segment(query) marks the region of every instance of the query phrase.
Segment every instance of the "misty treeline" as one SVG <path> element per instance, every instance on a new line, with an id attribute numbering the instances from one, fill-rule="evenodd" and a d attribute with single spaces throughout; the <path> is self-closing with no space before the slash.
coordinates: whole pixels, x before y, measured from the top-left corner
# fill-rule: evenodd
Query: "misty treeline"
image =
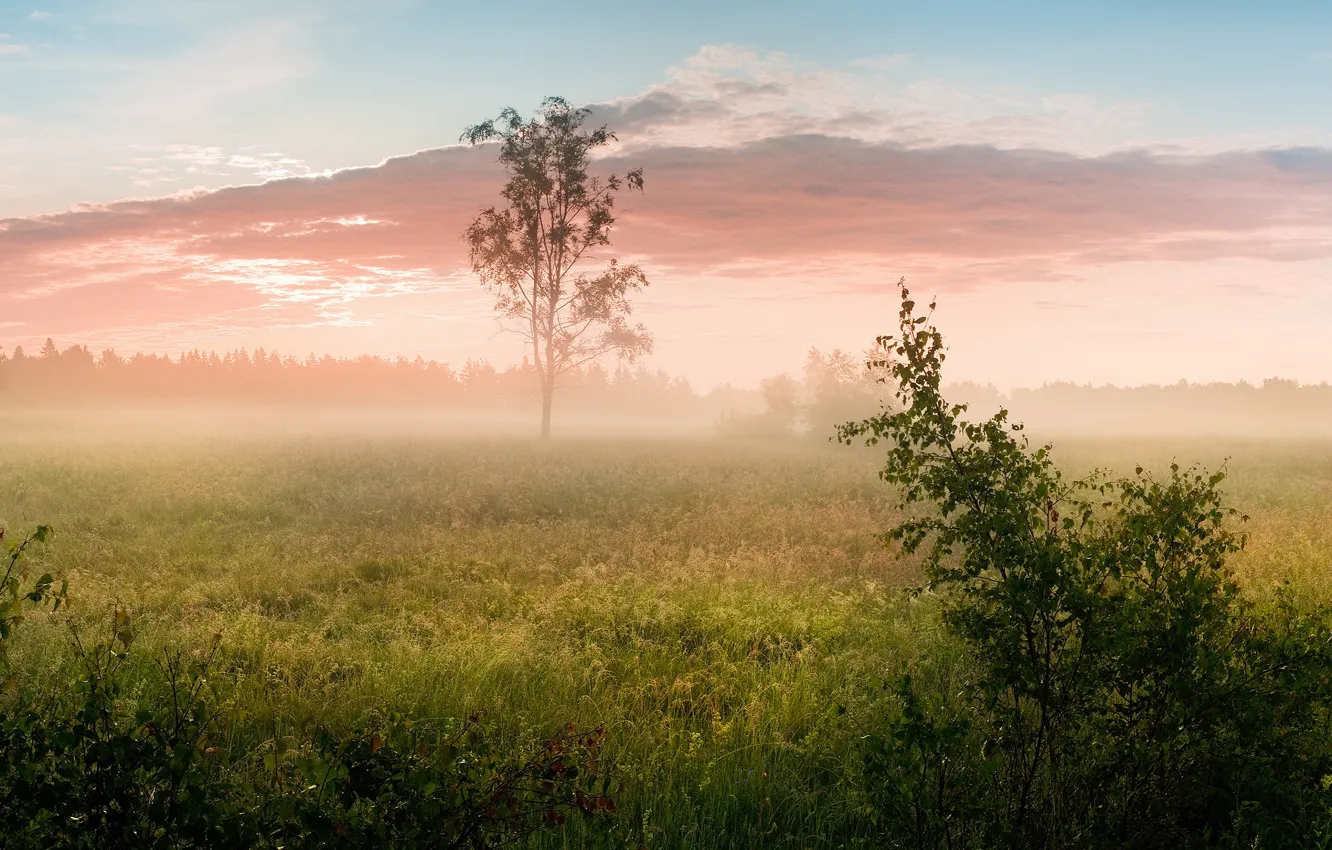
<path id="1" fill-rule="evenodd" d="M 51 339 L 36 353 L 0 348 L 0 390 L 10 405 L 134 405 L 212 401 L 337 406 L 366 404 L 475 411 L 532 411 L 540 404 L 539 379 L 528 361 L 499 368 L 483 360 L 469 360 L 459 368 L 423 358 L 292 356 L 268 351 L 239 349 L 221 354 L 195 350 L 174 356 L 146 353 L 123 356 L 109 349 L 96 356 L 86 345 L 58 346 Z M 876 353 L 810 348 L 799 371 L 764 378 L 755 389 L 723 384 L 701 393 L 685 379 L 644 365 L 589 363 L 562 376 L 559 387 L 573 411 L 715 421 L 721 433 L 733 436 L 824 436 L 833 425 L 865 414 L 883 404 L 883 386 L 865 365 Z M 1001 392 L 993 386 L 967 382 L 948 385 L 951 396 L 982 407 L 1004 406 L 1046 430 L 1239 434 L 1255 427 L 1293 435 L 1317 436 L 1332 431 L 1332 384 L 1307 385 L 1272 377 L 1258 385 L 1245 382 L 1124 387 L 1056 383 Z"/>
<path id="2" fill-rule="evenodd" d="M 529 361 L 498 368 L 483 360 L 468 360 L 459 370 L 434 360 L 364 355 L 354 358 L 309 355 L 301 359 L 260 348 L 251 353 L 243 348 L 221 354 L 194 350 L 174 356 L 144 352 L 125 357 L 110 349 L 96 355 L 84 344 L 61 348 L 50 338 L 36 355 L 18 346 L 10 354 L 0 347 L 0 389 L 14 404 L 116 404 L 211 401 L 327 405 L 372 404 L 476 410 L 530 410 L 541 402 L 535 371 Z M 864 357 L 836 349 L 826 353 L 810 347 L 798 377 L 783 374 L 761 381 L 757 389 L 738 388 L 726 382 L 701 393 L 686 379 L 639 364 L 619 363 L 612 369 L 597 361 L 564 373 L 559 384 L 569 408 L 585 412 L 632 413 L 666 417 L 713 419 L 725 434 L 778 436 L 817 431 L 823 433 L 834 423 L 871 411 L 881 402 L 882 388 L 865 368 Z"/>
<path id="3" fill-rule="evenodd" d="M 529 362 L 498 368 L 483 360 L 470 360 L 458 370 L 433 360 L 368 356 L 349 358 L 310 355 L 303 358 L 258 349 L 252 352 L 242 349 L 224 353 L 189 351 L 176 356 L 138 353 L 126 358 L 109 349 L 96 356 L 84 345 L 73 345 L 61 350 L 50 339 L 39 353 L 30 356 L 19 345 L 9 354 L 0 349 L 0 388 L 14 403 L 49 404 L 217 401 L 271 403 L 304 403 L 336 406 L 370 404 L 490 410 L 528 410 L 541 401 Z M 571 407 L 591 411 L 630 411 L 664 415 L 702 416 L 761 407 L 756 394 L 723 385 L 703 395 L 695 391 L 687 380 L 639 366 L 618 365 L 614 370 L 595 362 L 565 374 L 560 381 Z"/>
<path id="4" fill-rule="evenodd" d="M 1332 384 L 1310 384 L 1274 377 L 1256 384 L 1245 381 L 1232 382 L 1155 384 L 1127 387 L 1056 382 L 1033 388 L 1014 388 L 1006 392 L 974 382 L 960 382 L 947 385 L 949 396 L 980 408 L 1004 407 L 1042 431 L 1100 433 L 1266 435 L 1315 437 L 1332 435 Z M 758 387 L 765 409 L 756 415 L 730 417 L 725 427 L 744 432 L 823 432 L 833 424 L 862 414 L 866 406 L 884 403 L 876 371 L 865 367 L 878 356 L 873 350 L 854 357 L 838 349 L 827 355 L 811 348 L 799 378 L 786 373 L 764 379 Z"/>

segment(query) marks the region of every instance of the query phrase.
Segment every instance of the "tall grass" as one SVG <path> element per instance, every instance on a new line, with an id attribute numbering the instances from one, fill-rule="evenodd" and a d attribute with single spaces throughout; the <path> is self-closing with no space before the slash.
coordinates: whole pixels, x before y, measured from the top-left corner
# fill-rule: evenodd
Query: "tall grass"
<path id="1" fill-rule="evenodd" d="M 25 441 L 8 460 L 0 513 L 12 528 L 37 519 L 58 529 L 51 546 L 33 552 L 33 566 L 69 575 L 75 623 L 94 629 L 117 598 L 134 613 L 143 657 L 159 647 L 202 647 L 219 630 L 239 709 L 229 720 L 234 751 L 243 754 L 269 738 L 320 723 L 350 723 L 385 706 L 425 718 L 480 715 L 502 741 L 535 738 L 566 722 L 608 727 L 607 755 L 623 783 L 610 829 L 579 824 L 538 841 L 568 846 L 773 847 L 854 846 L 870 833 L 858 782 L 857 727 L 892 696 L 880 684 L 909 661 L 942 666 L 953 651 L 937 631 L 928 600 L 906 600 L 894 591 L 917 580 L 917 565 L 882 548 L 875 536 L 895 522 L 893 494 L 875 478 L 880 458 L 862 451 L 779 443 L 757 446 L 701 441 L 568 441 L 546 446 L 511 440 L 293 439 L 165 443 Z M 1230 500 L 1251 515 L 1252 544 L 1234 566 L 1256 590 L 1288 578 L 1310 602 L 1332 597 L 1332 444 L 1059 442 L 1068 465 L 1167 465 L 1173 456 L 1208 461 L 1230 456 Z M 13 653 L 34 688 L 57 687 L 71 662 L 62 614 L 30 622 Z"/>

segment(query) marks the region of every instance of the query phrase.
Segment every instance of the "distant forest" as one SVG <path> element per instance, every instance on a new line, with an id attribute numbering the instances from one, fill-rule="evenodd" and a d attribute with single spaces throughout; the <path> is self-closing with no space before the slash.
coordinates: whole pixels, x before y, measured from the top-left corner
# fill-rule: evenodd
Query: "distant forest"
<path id="1" fill-rule="evenodd" d="M 458 370 L 434 360 L 364 356 L 354 358 L 294 357 L 266 351 L 186 352 L 176 356 L 144 354 L 122 357 L 110 349 L 96 356 L 86 346 L 74 345 L 62 350 L 50 339 L 37 354 L 0 349 L 0 392 L 8 406 L 154 405 L 177 403 L 245 403 L 336 406 L 378 405 L 468 410 L 531 411 L 540 405 L 537 376 L 528 362 L 499 369 L 484 361 L 469 361 Z M 1035 429 L 1115 433 L 1247 433 L 1254 429 L 1293 436 L 1332 436 L 1332 384 L 1303 385 L 1293 380 L 1270 378 L 1257 385 L 1245 382 L 1118 387 L 1058 383 L 1006 392 L 974 383 L 953 384 L 951 395 L 971 403 L 976 414 L 985 415 L 1002 404 Z M 864 368 L 864 358 L 838 350 L 827 354 L 810 348 L 801 374 L 766 378 L 756 391 L 723 384 L 701 394 L 685 379 L 643 366 L 607 368 L 594 362 L 561 378 L 566 405 L 579 411 L 714 420 L 733 434 L 829 433 L 833 424 L 873 413 L 884 393 Z"/>
<path id="2" fill-rule="evenodd" d="M 97 357 L 86 346 L 74 345 L 61 351 L 51 339 L 35 356 L 18 347 L 8 354 L 0 349 L 0 389 L 7 404 L 56 405 L 126 405 L 173 402 L 238 402 L 351 406 L 368 404 L 478 409 L 533 409 L 541 400 L 536 374 L 529 363 L 498 369 L 484 361 L 468 361 L 460 370 L 432 360 L 367 356 L 340 359 L 331 356 L 298 358 L 260 349 L 251 352 L 244 349 L 223 353 L 192 351 L 175 356 L 139 353 L 126 358 L 109 349 Z M 702 416 L 763 409 L 758 394 L 723 385 L 706 394 L 697 394 L 687 381 L 642 366 L 609 370 L 596 363 L 563 375 L 560 381 L 569 406 L 589 412 L 605 411 Z"/>
<path id="3" fill-rule="evenodd" d="M 1325 382 L 1314 385 L 1302 384 L 1290 379 L 1268 378 L 1259 385 L 1243 381 L 1232 383 L 1191 383 L 1183 381 L 1171 384 L 1128 387 L 1080 385 L 1063 381 L 1031 389 L 1017 388 L 1001 395 L 995 388 L 963 383 L 952 388 L 953 396 L 971 401 L 976 412 L 987 413 L 1001 403 L 1012 411 L 1015 419 L 1028 423 L 1034 431 L 1084 432 L 1098 434 L 1215 434 L 1251 436 L 1332 437 L 1332 386 Z"/>

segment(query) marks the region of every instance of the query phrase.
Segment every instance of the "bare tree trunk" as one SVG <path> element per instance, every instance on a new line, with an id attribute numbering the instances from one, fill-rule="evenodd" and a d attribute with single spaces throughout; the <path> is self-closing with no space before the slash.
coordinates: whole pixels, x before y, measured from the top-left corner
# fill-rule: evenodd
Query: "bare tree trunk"
<path id="1" fill-rule="evenodd" d="M 549 291 L 547 311 L 547 322 L 544 329 L 545 357 L 545 372 L 542 383 L 543 399 L 542 438 L 549 439 L 552 400 L 558 373 L 554 343 L 557 309 L 560 292 L 560 279 L 547 270 L 547 287 Z"/>
<path id="2" fill-rule="evenodd" d="M 543 380 L 542 383 L 542 410 L 541 437 L 548 440 L 550 433 L 551 414 L 553 395 L 553 387 Z"/>

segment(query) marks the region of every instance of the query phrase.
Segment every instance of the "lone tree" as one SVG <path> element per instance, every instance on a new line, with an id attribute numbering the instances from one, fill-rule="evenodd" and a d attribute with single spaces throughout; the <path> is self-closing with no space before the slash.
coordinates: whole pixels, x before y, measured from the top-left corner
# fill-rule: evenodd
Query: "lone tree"
<path id="1" fill-rule="evenodd" d="M 498 118 L 468 128 L 461 138 L 468 143 L 501 142 L 499 158 L 509 177 L 501 193 L 508 206 L 483 210 L 465 232 L 473 270 L 496 294 L 495 310 L 530 346 L 542 393 L 542 438 L 549 436 L 553 395 L 560 375 L 612 352 L 631 362 L 652 350 L 652 337 L 641 324 L 630 325 L 630 295 L 649 284 L 640 267 L 596 256 L 596 250 L 609 245 L 617 193 L 625 189 L 643 191 L 642 169 L 602 178 L 588 174 L 590 153 L 616 139 L 604 126 L 591 131 L 582 128 L 590 110 L 572 107 L 563 98 L 549 97 L 532 120 L 524 120 L 515 110 L 506 107 Z"/>

